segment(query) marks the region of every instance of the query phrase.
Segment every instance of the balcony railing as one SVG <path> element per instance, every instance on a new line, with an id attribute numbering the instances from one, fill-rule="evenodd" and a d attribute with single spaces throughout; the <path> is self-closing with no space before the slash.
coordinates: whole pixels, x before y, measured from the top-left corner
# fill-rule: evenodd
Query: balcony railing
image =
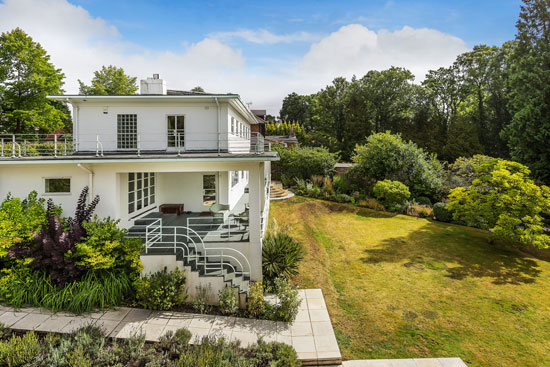
<path id="1" fill-rule="evenodd" d="M 45 157 L 61 157 L 76 154 L 92 154 L 98 157 L 111 153 L 140 156 L 149 153 L 168 153 L 182 155 L 187 152 L 210 152 L 242 154 L 259 154 L 269 150 L 265 145 L 264 137 L 259 133 L 251 132 L 246 135 L 237 135 L 230 133 L 214 133 L 202 132 L 186 133 L 176 132 L 172 134 L 151 133 L 125 134 L 120 136 L 109 134 L 79 134 L 78 137 L 68 134 L 0 134 L 0 158 Z"/>

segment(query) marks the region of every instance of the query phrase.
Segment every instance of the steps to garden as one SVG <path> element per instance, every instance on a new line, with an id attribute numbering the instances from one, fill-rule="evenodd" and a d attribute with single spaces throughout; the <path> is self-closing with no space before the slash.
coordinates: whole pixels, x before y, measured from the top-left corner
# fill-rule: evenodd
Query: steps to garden
<path id="1" fill-rule="evenodd" d="M 227 340 L 239 340 L 243 347 L 255 343 L 260 336 L 266 341 L 278 341 L 293 346 L 304 366 L 324 366 L 341 365 L 342 359 L 321 289 L 299 290 L 299 295 L 302 300 L 296 320 L 293 324 L 263 320 L 174 312 L 164 312 L 125 307 L 79 316 L 63 312 L 54 314 L 47 310 L 35 308 L 26 308 L 18 310 L 8 307 L 0 306 L 0 322 L 13 330 L 61 333 L 70 333 L 83 326 L 92 325 L 101 327 L 110 338 L 127 338 L 137 333 L 143 333 L 148 341 L 155 342 L 167 331 L 187 328 L 193 335 L 191 343 L 199 343 L 204 336 L 223 337 Z"/>
<path id="2" fill-rule="evenodd" d="M 293 193 L 283 189 L 277 185 L 271 183 L 270 188 L 270 200 L 283 200 L 288 199 L 294 196 L 294 194 Z"/>

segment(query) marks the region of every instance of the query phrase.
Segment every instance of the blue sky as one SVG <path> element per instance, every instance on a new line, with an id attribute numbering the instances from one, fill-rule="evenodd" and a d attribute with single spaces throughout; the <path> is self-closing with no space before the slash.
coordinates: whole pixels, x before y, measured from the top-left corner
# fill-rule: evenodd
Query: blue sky
<path id="1" fill-rule="evenodd" d="M 66 91 L 76 92 L 77 78 L 87 82 L 102 64 L 114 64 L 141 78 L 157 72 L 167 79 L 170 88 L 188 89 L 200 85 L 213 92 L 238 92 L 256 108 L 265 107 L 276 114 L 283 97 L 290 92 L 311 93 L 323 87 L 337 76 L 362 75 L 371 69 L 383 69 L 393 65 L 407 67 L 421 80 L 427 70 L 450 64 L 458 54 L 477 44 L 499 45 L 513 38 L 521 0 L 477 0 L 437 1 L 433 0 L 313 1 L 248 1 L 56 0 L 0 0 L 0 32 L 19 26 L 44 45 L 54 61 L 67 74 Z"/>

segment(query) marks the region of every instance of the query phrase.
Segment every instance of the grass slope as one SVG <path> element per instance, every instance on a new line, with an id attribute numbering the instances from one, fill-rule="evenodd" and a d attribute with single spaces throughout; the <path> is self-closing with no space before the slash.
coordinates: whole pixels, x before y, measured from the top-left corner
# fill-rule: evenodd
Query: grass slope
<path id="1" fill-rule="evenodd" d="M 272 203 L 271 216 L 281 225 L 291 225 L 291 234 L 306 244 L 307 256 L 301 265 L 298 280 L 302 287 L 322 287 L 344 359 L 434 357 L 459 356 L 470 366 L 550 366 L 550 307 L 548 301 L 550 286 L 550 263 L 491 246 L 487 241 L 488 232 L 411 217 L 380 212 L 324 201 L 296 197 L 289 200 Z"/>

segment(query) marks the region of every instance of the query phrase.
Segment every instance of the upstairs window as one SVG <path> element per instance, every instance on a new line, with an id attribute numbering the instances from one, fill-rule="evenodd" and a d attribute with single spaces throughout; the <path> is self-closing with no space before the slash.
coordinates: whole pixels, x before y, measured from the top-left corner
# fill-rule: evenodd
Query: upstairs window
<path id="1" fill-rule="evenodd" d="M 184 148 L 185 119 L 183 115 L 172 115 L 168 117 L 168 147 L 175 147 Z"/>
<path id="2" fill-rule="evenodd" d="M 137 149 L 137 114 L 117 114 L 117 149 Z"/>
<path id="3" fill-rule="evenodd" d="M 231 119 L 231 134 L 235 134 L 235 120 L 232 116 Z"/>

